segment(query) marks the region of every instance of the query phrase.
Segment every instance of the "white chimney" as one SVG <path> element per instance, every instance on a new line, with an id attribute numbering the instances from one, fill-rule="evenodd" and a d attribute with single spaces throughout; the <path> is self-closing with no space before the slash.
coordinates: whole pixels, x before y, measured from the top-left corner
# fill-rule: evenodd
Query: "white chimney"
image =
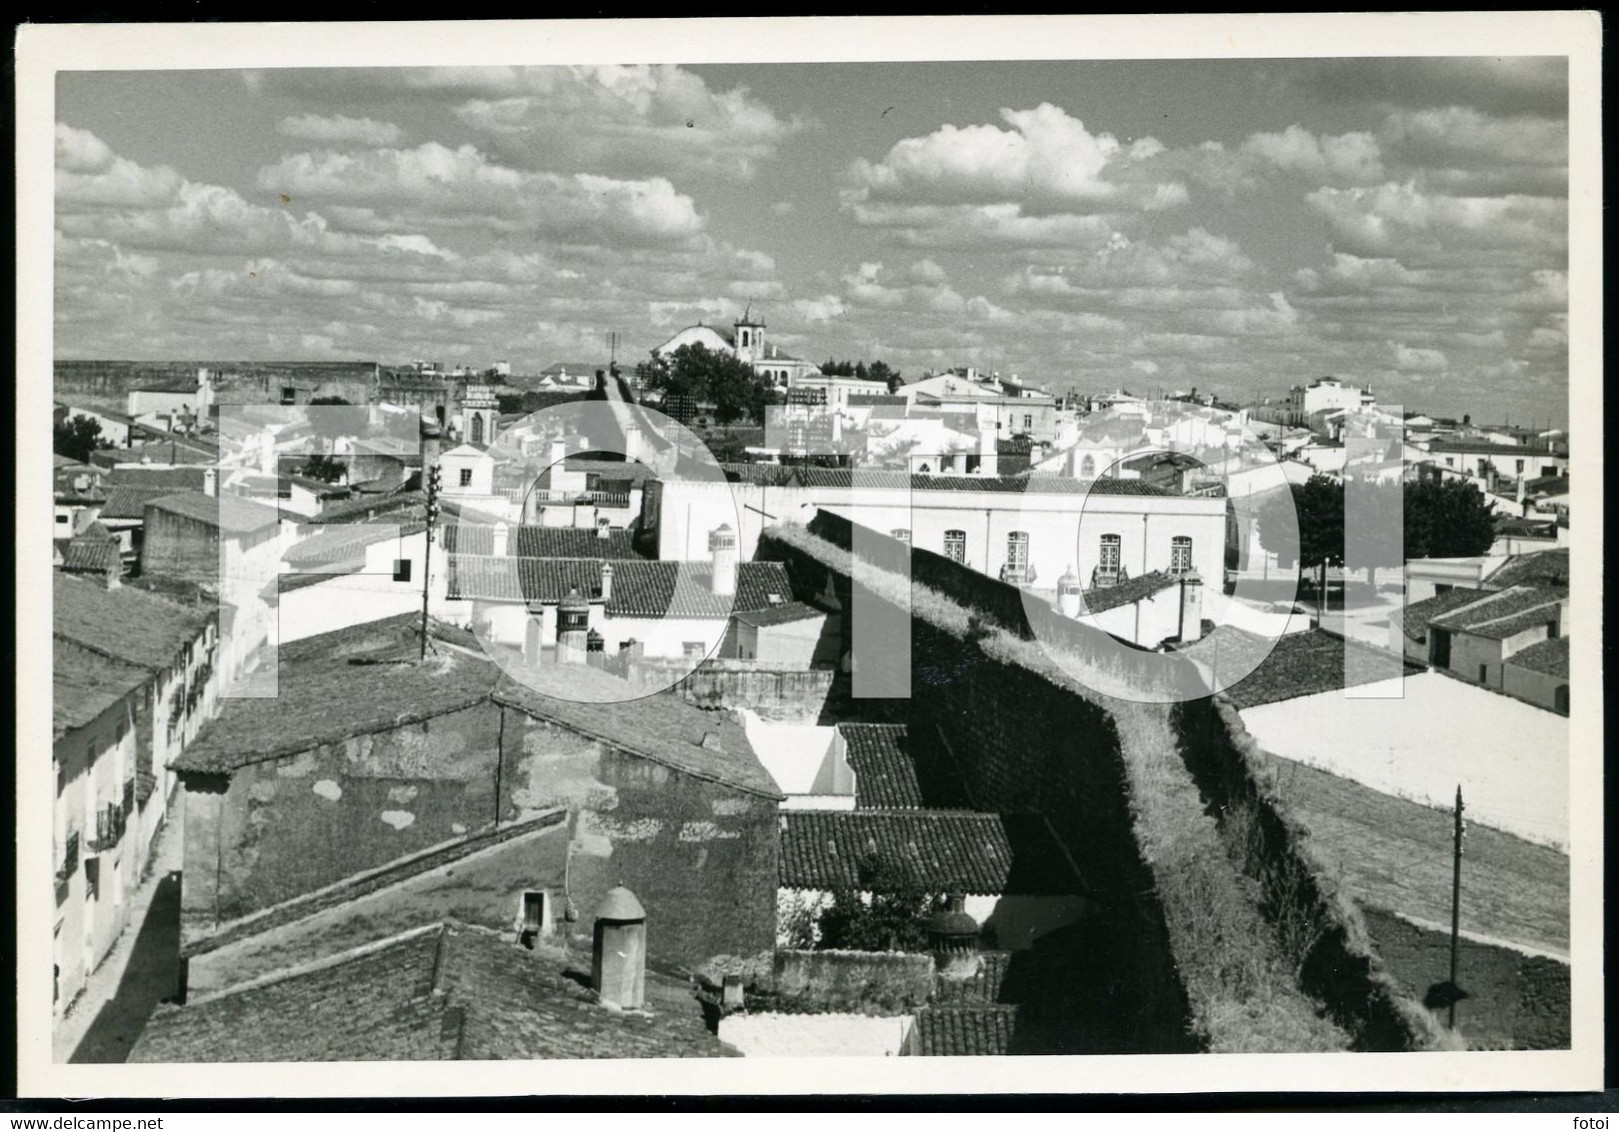
<path id="1" fill-rule="evenodd" d="M 712 561 L 711 580 L 712 593 L 717 596 L 733 596 L 736 590 L 738 567 L 738 552 L 736 535 L 729 524 L 723 524 L 711 533 L 709 542 Z"/>
<path id="2" fill-rule="evenodd" d="M 503 557 L 508 554 L 509 538 L 509 525 L 504 522 L 497 522 L 492 529 L 492 554 L 498 557 Z"/>
<path id="3" fill-rule="evenodd" d="M 218 496 L 218 472 L 216 468 L 205 468 L 203 478 L 203 493 L 208 496 Z"/>
<path id="4" fill-rule="evenodd" d="M 596 531 L 598 540 L 606 540 L 610 538 L 612 529 L 610 520 L 604 516 L 599 516 L 597 519 Z"/>
<path id="5" fill-rule="evenodd" d="M 1071 566 L 1066 573 L 1058 579 L 1057 588 L 1059 607 L 1064 616 L 1072 619 L 1080 616 L 1081 602 L 1081 583 Z"/>
<path id="6" fill-rule="evenodd" d="M 978 439 L 979 447 L 979 474 L 987 476 L 993 476 L 997 474 L 997 429 L 981 426 Z"/>
<path id="7" fill-rule="evenodd" d="M 624 426 L 625 450 L 624 454 L 627 461 L 637 461 L 640 457 L 640 451 L 641 431 L 638 423 L 631 421 Z"/>
<path id="8" fill-rule="evenodd" d="M 567 450 L 567 444 L 565 439 L 561 437 L 552 438 L 550 446 L 550 462 L 554 469 L 554 474 L 559 474 L 564 470 L 563 465 Z"/>
<path id="9" fill-rule="evenodd" d="M 612 596 L 612 583 L 614 571 L 610 562 L 603 562 L 601 570 L 600 585 L 600 596 L 604 602 L 610 601 Z"/>
<path id="10" fill-rule="evenodd" d="M 1189 571 L 1181 577 L 1181 625 L 1180 640 L 1184 643 L 1193 643 L 1202 638 L 1202 581 L 1195 571 Z"/>

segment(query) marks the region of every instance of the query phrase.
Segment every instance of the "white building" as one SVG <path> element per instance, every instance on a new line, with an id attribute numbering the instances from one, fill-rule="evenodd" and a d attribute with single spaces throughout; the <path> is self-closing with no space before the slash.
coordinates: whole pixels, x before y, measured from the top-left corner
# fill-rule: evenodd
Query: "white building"
<path id="1" fill-rule="evenodd" d="M 700 344 L 712 352 L 731 355 L 749 364 L 756 373 L 783 387 L 789 387 L 795 378 L 820 372 L 815 364 L 781 351 L 766 340 L 764 321 L 750 312 L 735 321 L 730 332 L 701 323 L 680 330 L 652 351 L 656 355 L 668 355 L 687 344 Z"/>

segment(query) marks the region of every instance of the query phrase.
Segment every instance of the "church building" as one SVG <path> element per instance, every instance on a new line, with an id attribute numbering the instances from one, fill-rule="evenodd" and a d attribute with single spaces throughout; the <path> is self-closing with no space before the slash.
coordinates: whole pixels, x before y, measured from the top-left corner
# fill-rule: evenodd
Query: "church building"
<path id="1" fill-rule="evenodd" d="M 774 344 L 767 344 L 763 319 L 751 314 L 751 308 L 735 321 L 730 331 L 702 323 L 684 328 L 653 350 L 656 355 L 666 355 L 687 344 L 700 344 L 712 352 L 730 354 L 749 364 L 756 373 L 769 379 L 778 386 L 785 387 L 795 378 L 820 372 L 815 364 L 781 351 Z"/>

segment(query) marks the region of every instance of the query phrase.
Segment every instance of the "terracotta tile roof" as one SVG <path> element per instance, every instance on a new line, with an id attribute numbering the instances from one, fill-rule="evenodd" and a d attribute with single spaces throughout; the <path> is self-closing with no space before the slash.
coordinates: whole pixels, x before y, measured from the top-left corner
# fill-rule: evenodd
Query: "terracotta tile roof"
<path id="1" fill-rule="evenodd" d="M 1557 454 L 1536 447 L 1502 444 L 1480 440 L 1476 441 L 1458 440 L 1456 441 L 1434 441 L 1430 443 L 1428 451 L 1432 453 L 1471 454 L 1494 456 L 1530 458 L 1548 458 Z"/>
<path id="2" fill-rule="evenodd" d="M 69 640 L 57 636 L 53 640 L 52 693 L 53 740 L 61 738 L 70 731 L 93 722 L 102 712 L 149 681 L 152 677 L 148 670 L 91 651 Z"/>
<path id="3" fill-rule="evenodd" d="M 1489 639 L 1503 639 L 1538 624 L 1558 619 L 1558 605 L 1567 600 L 1567 591 L 1559 589 L 1528 586 L 1518 586 L 1489 595 L 1431 619 L 1431 626 L 1457 632 L 1464 632 Z"/>
<path id="4" fill-rule="evenodd" d="M 229 534 L 242 534 L 256 532 L 279 522 L 280 516 L 278 510 L 230 494 L 210 496 L 197 491 L 165 496 L 149 501 L 148 508 L 183 517 L 217 528 Z"/>
<path id="5" fill-rule="evenodd" d="M 723 619 L 734 613 L 772 608 L 770 594 L 789 601 L 792 591 L 784 564 L 740 562 L 735 597 L 730 600 L 711 593 L 711 567 L 708 563 L 660 560 L 614 559 L 612 594 L 606 605 L 609 616 Z M 588 598 L 599 593 L 602 560 L 485 556 L 457 553 L 449 556 L 448 593 L 451 600 L 474 599 L 516 602 L 556 602 L 575 589 Z"/>
<path id="6" fill-rule="evenodd" d="M 1566 586 L 1570 584 L 1569 548 L 1562 547 L 1513 556 L 1483 581 L 1492 588 L 1501 589 L 1519 585 Z"/>
<path id="7" fill-rule="evenodd" d="M 707 1029 L 701 1005 L 688 985 L 649 971 L 646 977 L 647 1012 L 616 1012 L 597 1006 L 578 958 L 561 952 L 523 950 L 491 930 L 445 921 L 321 962 L 273 975 L 182 1007 L 159 1007 L 130 1055 L 132 1062 L 516 1060 L 567 1058 L 638 1058 L 736 1055 Z"/>
<path id="8" fill-rule="evenodd" d="M 93 522 L 90 526 L 72 538 L 64 549 L 62 567 L 65 572 L 76 574 L 104 574 L 110 572 L 122 573 L 122 560 L 119 542 L 98 522 Z"/>
<path id="9" fill-rule="evenodd" d="M 912 491 L 978 492 L 1124 496 L 1168 496 L 1171 492 L 1144 481 L 1107 478 L 1084 480 L 1048 474 L 986 476 L 926 474 L 916 473 L 908 476 Z M 723 464 L 722 468 L 728 480 L 774 486 L 801 486 L 813 488 L 853 488 L 856 469 L 752 464 Z M 907 473 L 880 469 L 859 469 L 863 486 L 904 488 L 907 478 Z"/>
<path id="10" fill-rule="evenodd" d="M 515 660 L 507 663 L 523 677 L 520 684 L 489 659 L 446 648 L 418 663 L 417 618 L 407 615 L 336 631 L 285 646 L 279 655 L 275 698 L 232 698 L 172 765 L 177 769 L 222 773 L 359 735 L 417 723 L 486 702 L 494 702 L 602 740 L 628 752 L 695 776 L 774 799 L 781 796 L 748 742 L 745 732 L 729 712 L 705 712 L 668 693 L 623 701 L 624 683 L 595 669 L 577 665 L 525 667 Z M 433 622 L 432 637 L 468 649 L 479 648 L 472 635 Z M 575 697 L 592 695 L 601 702 L 579 702 Z"/>
<path id="11" fill-rule="evenodd" d="M 177 769 L 206 772 L 226 772 L 358 735 L 417 723 L 487 701 L 501 673 L 491 662 L 453 654 L 416 664 L 352 664 L 323 660 L 301 666 L 280 656 L 275 675 L 277 692 L 273 698 L 235 698 L 225 701 L 219 716 L 204 727 L 192 744 L 171 765 Z"/>
<path id="12" fill-rule="evenodd" d="M 845 741 L 847 757 L 856 777 L 856 808 L 860 810 L 914 809 L 949 810 L 971 808 L 967 794 L 956 770 L 927 755 L 910 742 L 907 726 L 900 724 L 840 723 L 838 728 Z"/>
<path id="13" fill-rule="evenodd" d="M 1081 891 L 1081 884 L 1042 817 L 1034 814 L 985 814 L 962 811 L 894 810 L 858 810 L 850 811 L 783 810 L 779 883 L 785 888 L 830 890 L 862 887 L 861 864 L 872 856 L 909 878 L 909 882 L 929 891 L 974 894 L 1072 894 Z"/>
<path id="14" fill-rule="evenodd" d="M 950 1008 L 927 1006 L 917 1014 L 914 1025 L 918 1056 L 979 1056 L 1006 1055 L 1014 1052 L 1013 1043 L 1018 1024 L 1019 1008 L 1014 1005 L 979 1004 L 974 1006 Z"/>
<path id="15" fill-rule="evenodd" d="M 1426 643 L 1428 624 L 1436 617 L 1487 596 L 1488 591 L 1463 587 L 1454 587 L 1448 591 L 1437 594 L 1433 597 L 1406 605 L 1402 613 L 1403 635 L 1418 643 Z"/>
<path id="16" fill-rule="evenodd" d="M 803 621 L 826 616 L 824 611 L 801 602 L 790 602 L 761 610 L 740 611 L 734 614 L 734 620 L 755 627 L 765 627 Z"/>
<path id="17" fill-rule="evenodd" d="M 332 524 L 362 522 L 386 516 L 388 521 L 397 521 L 396 514 L 403 510 L 410 510 L 413 517 L 419 518 L 425 516 L 426 495 L 419 491 L 403 491 L 391 495 L 355 499 L 326 506 L 318 515 L 304 519 L 303 523 Z"/>
<path id="18" fill-rule="evenodd" d="M 102 654 L 150 670 L 162 670 L 170 666 L 186 644 L 200 636 L 210 617 L 204 612 L 126 585 L 109 591 L 96 581 L 57 573 L 53 581 L 53 626 L 56 634 Z"/>
<path id="19" fill-rule="evenodd" d="M 149 488 L 163 488 L 169 493 L 193 490 L 202 490 L 207 480 L 208 466 L 194 464 L 172 467 L 144 466 L 136 464 L 114 467 L 107 472 L 107 482 L 116 487 Z"/>
<path id="20" fill-rule="evenodd" d="M 1141 601 L 1171 587 L 1177 586 L 1180 579 L 1160 571 L 1151 572 L 1127 579 L 1112 586 L 1098 586 L 1084 592 L 1082 596 L 1083 611 L 1094 614 Z"/>
<path id="21" fill-rule="evenodd" d="M 1243 709 L 1344 688 L 1346 648 L 1367 658 L 1388 658 L 1388 672 L 1398 658 L 1407 676 L 1423 670 L 1423 666 L 1407 663 L 1387 651 L 1353 640 L 1346 642 L 1344 638 L 1318 630 L 1286 634 L 1273 642 L 1227 624 L 1217 629 L 1222 649 L 1229 649 L 1233 661 L 1247 653 L 1269 650 L 1264 659 L 1250 674 L 1224 692 L 1239 709 Z M 1382 664 L 1351 665 L 1351 673 L 1381 674 L 1386 668 Z"/>
<path id="22" fill-rule="evenodd" d="M 1505 664 L 1560 677 L 1568 678 L 1570 667 L 1570 638 L 1565 636 L 1545 640 L 1524 648 L 1506 659 Z"/>
<path id="23" fill-rule="evenodd" d="M 107 501 L 100 513 L 100 518 L 112 520 L 144 520 L 145 504 L 173 493 L 173 488 L 162 486 L 140 487 L 116 486 L 108 494 Z"/>
<path id="24" fill-rule="evenodd" d="M 631 533 L 621 528 L 610 528 L 605 538 L 592 529 L 522 525 L 508 528 L 507 554 L 517 556 L 543 558 L 633 559 L 643 557 L 635 548 Z M 493 553 L 495 527 L 485 524 L 458 523 L 446 525 L 440 533 L 445 551 L 488 556 Z"/>

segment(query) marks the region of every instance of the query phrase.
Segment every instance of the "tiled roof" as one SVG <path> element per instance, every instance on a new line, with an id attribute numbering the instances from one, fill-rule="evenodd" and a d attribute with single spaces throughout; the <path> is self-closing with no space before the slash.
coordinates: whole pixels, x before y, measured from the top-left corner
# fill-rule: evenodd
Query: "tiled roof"
<path id="1" fill-rule="evenodd" d="M 183 517 L 218 528 L 228 534 L 251 533 L 278 523 L 280 516 L 278 510 L 230 494 L 211 496 L 198 492 L 162 496 L 149 502 L 148 507 Z"/>
<path id="2" fill-rule="evenodd" d="M 605 605 L 608 615 L 623 617 L 661 617 L 691 619 L 724 619 L 733 613 L 772 608 L 771 594 L 788 601 L 792 591 L 783 563 L 739 563 L 736 593 L 730 600 L 711 593 L 711 567 L 708 563 L 661 560 L 622 559 L 613 561 L 612 595 Z M 516 602 L 555 602 L 574 590 L 588 598 L 599 593 L 602 559 L 563 559 L 457 554 L 449 556 L 448 596 L 452 599 L 476 599 Z"/>
<path id="3" fill-rule="evenodd" d="M 1013 1042 L 1018 1023 L 1019 1009 L 1016 1005 L 977 1004 L 961 1007 L 927 1006 L 917 1014 L 914 1024 L 914 1038 L 919 1056 L 978 1056 L 1005 1055 L 1013 1052 Z"/>
<path id="4" fill-rule="evenodd" d="M 313 526 L 299 532 L 299 539 L 283 553 L 286 563 L 306 567 L 315 565 L 345 563 L 354 560 L 363 560 L 366 548 L 372 544 L 418 534 L 427 528 L 424 521 L 395 523 L 384 521 L 370 524 L 345 524 Z"/>
<path id="5" fill-rule="evenodd" d="M 1570 583 L 1570 564 L 1568 548 L 1562 547 L 1513 556 L 1485 579 L 1485 583 L 1498 590 L 1520 585 L 1567 587 Z"/>
<path id="6" fill-rule="evenodd" d="M 791 602 L 762 610 L 739 611 L 734 616 L 737 621 L 757 628 L 790 623 L 824 617 L 823 611 L 801 602 Z"/>
<path id="7" fill-rule="evenodd" d="M 119 544 L 115 538 L 110 537 L 100 523 L 93 523 L 90 527 L 71 539 L 64 550 L 62 568 L 65 572 L 102 574 L 110 571 L 121 572 L 122 562 Z"/>
<path id="8" fill-rule="evenodd" d="M 856 808 L 862 810 L 913 809 L 950 810 L 971 808 L 967 792 L 955 768 L 911 743 L 905 724 L 839 723 L 838 728 L 846 743 L 846 756 L 855 774 Z"/>
<path id="9" fill-rule="evenodd" d="M 921 809 L 925 804 L 916 766 L 909 750 L 907 726 L 900 724 L 841 723 L 837 728 L 845 740 L 847 759 L 856 776 L 857 808 L 899 809 Z"/>
<path id="10" fill-rule="evenodd" d="M 639 487 L 648 478 L 655 478 L 656 474 L 652 469 L 637 461 L 615 461 L 584 456 L 568 456 L 565 461 L 566 471 L 594 474 L 605 480 L 629 480 L 633 487 Z"/>
<path id="11" fill-rule="evenodd" d="M 1284 634 L 1273 642 L 1230 625 L 1221 625 L 1216 632 L 1232 663 L 1240 663 L 1244 653 L 1269 651 L 1254 671 L 1224 692 L 1239 709 L 1243 709 L 1344 688 L 1346 684 L 1345 649 L 1368 659 L 1387 659 L 1388 663 L 1351 664 L 1349 678 L 1361 672 L 1375 679 L 1401 662 L 1407 675 L 1422 671 L 1422 666 L 1405 663 L 1385 650 L 1318 630 Z"/>
<path id="12" fill-rule="evenodd" d="M 276 691 L 272 698 L 235 698 L 225 701 L 220 713 L 172 765 L 177 769 L 210 772 L 225 772 L 355 736 L 420 722 L 488 700 L 501 671 L 488 661 L 452 654 L 417 664 L 352 664 L 323 660 L 301 666 L 281 657 L 275 673 Z"/>
<path id="13" fill-rule="evenodd" d="M 1495 528 L 1497 535 L 1539 536 L 1547 538 L 1555 538 L 1556 521 L 1554 517 L 1542 519 L 1509 516 L 1496 519 Z"/>
<path id="14" fill-rule="evenodd" d="M 909 403 L 905 397 L 898 395 L 867 393 L 851 393 L 847 400 L 848 407 L 874 406 L 904 406 Z"/>
<path id="15" fill-rule="evenodd" d="M 283 646 L 278 660 L 275 698 L 232 698 L 172 765 L 181 770 L 226 772 L 359 735 L 417 723 L 489 701 L 547 720 L 686 773 L 774 799 L 781 796 L 731 713 L 705 712 L 668 693 L 623 701 L 624 683 L 595 669 L 577 665 L 526 667 L 511 661 L 523 682 L 514 681 L 490 660 L 444 647 L 418 663 L 417 620 L 410 614 L 336 631 Z M 470 634 L 433 623 L 432 637 L 469 650 L 479 647 Z M 593 695 L 601 702 L 580 702 L 576 697 Z"/>
<path id="16" fill-rule="evenodd" d="M 144 668 L 156 670 L 168 667 L 182 648 L 200 634 L 208 619 L 203 613 L 127 585 L 110 591 L 95 581 L 57 573 L 54 578 L 53 631 L 88 648 Z"/>
<path id="17" fill-rule="evenodd" d="M 1516 652 L 1506 660 L 1506 664 L 1559 677 L 1568 677 L 1570 668 L 1570 638 L 1563 636 L 1539 642 Z"/>
<path id="18" fill-rule="evenodd" d="M 1554 588 L 1519 586 L 1495 593 L 1431 619 L 1430 625 L 1455 632 L 1459 631 L 1491 639 L 1503 639 L 1525 629 L 1557 618 L 1557 605 L 1567 599 L 1566 591 Z"/>
<path id="19" fill-rule="evenodd" d="M 145 669 L 93 652 L 71 641 L 58 637 L 53 638 L 52 694 L 53 740 L 90 723 L 106 709 L 152 678 Z"/>
<path id="20" fill-rule="evenodd" d="M 1487 591 L 1465 587 L 1454 587 L 1447 591 L 1406 606 L 1402 612 L 1404 636 L 1418 643 L 1426 643 L 1428 625 L 1434 618 L 1487 596 Z"/>
<path id="21" fill-rule="evenodd" d="M 338 523 L 363 522 L 373 518 L 387 517 L 387 521 L 398 521 L 397 513 L 406 509 L 425 508 L 426 496 L 420 491 L 404 491 L 380 497 L 355 499 L 327 506 L 316 516 L 303 519 L 303 523 L 333 524 Z"/>
<path id="22" fill-rule="evenodd" d="M 908 882 L 929 891 L 974 894 L 1075 894 L 1082 888 L 1042 817 L 1034 814 L 985 814 L 962 811 L 884 810 L 848 811 L 782 810 L 780 885 L 785 888 L 830 890 L 865 887 L 860 865 L 872 857 L 906 877 Z"/>
<path id="23" fill-rule="evenodd" d="M 130 1054 L 133 1062 L 516 1060 L 572 1058 L 644 1058 L 736 1055 L 710 1032 L 691 986 L 649 970 L 645 978 L 646 1012 L 612 1011 L 596 1004 L 588 983 L 588 960 L 559 951 L 525 950 L 492 930 L 445 921 L 290 972 L 280 973 L 180 1007 L 160 1007 Z"/>
<path id="24" fill-rule="evenodd" d="M 988 476 L 967 474 L 953 475 L 914 473 L 909 475 L 910 490 L 932 492 L 983 492 L 1040 494 L 1168 496 L 1172 493 L 1145 481 L 1108 478 L 1085 480 L 1047 474 Z M 775 486 L 799 485 L 811 488 L 853 488 L 856 469 L 801 466 L 726 464 L 721 466 L 729 480 Z M 907 473 L 880 469 L 859 469 L 861 486 L 904 488 Z"/>
<path id="25" fill-rule="evenodd" d="M 171 467 L 145 466 L 136 464 L 114 467 L 107 472 L 107 482 L 116 487 L 149 488 L 162 488 L 168 493 L 203 489 L 210 469 L 204 465 L 193 464 Z"/>
<path id="26" fill-rule="evenodd" d="M 100 518 L 114 520 L 143 520 L 146 503 L 173 493 L 173 488 L 159 486 L 143 487 L 114 486 L 108 496 L 107 501 L 100 513 Z"/>
<path id="27" fill-rule="evenodd" d="M 1083 612 L 1094 614 L 1141 601 L 1178 584 L 1180 579 L 1160 571 L 1151 572 L 1127 579 L 1112 586 L 1098 586 L 1084 592 L 1082 596 Z"/>
<path id="28" fill-rule="evenodd" d="M 1482 440 L 1476 441 L 1459 440 L 1461 441 L 1434 441 L 1430 443 L 1428 451 L 1432 453 L 1469 454 L 1526 458 L 1547 458 L 1556 455 L 1543 449 L 1527 446 L 1501 444 Z"/>
<path id="29" fill-rule="evenodd" d="M 544 558 L 629 559 L 643 557 L 636 551 L 631 534 L 622 528 L 609 528 L 605 538 L 593 529 L 522 525 L 508 528 L 507 554 L 518 556 Z M 482 555 L 493 554 L 494 526 L 482 524 L 461 523 L 446 525 L 442 532 L 442 543 L 447 552 Z"/>

